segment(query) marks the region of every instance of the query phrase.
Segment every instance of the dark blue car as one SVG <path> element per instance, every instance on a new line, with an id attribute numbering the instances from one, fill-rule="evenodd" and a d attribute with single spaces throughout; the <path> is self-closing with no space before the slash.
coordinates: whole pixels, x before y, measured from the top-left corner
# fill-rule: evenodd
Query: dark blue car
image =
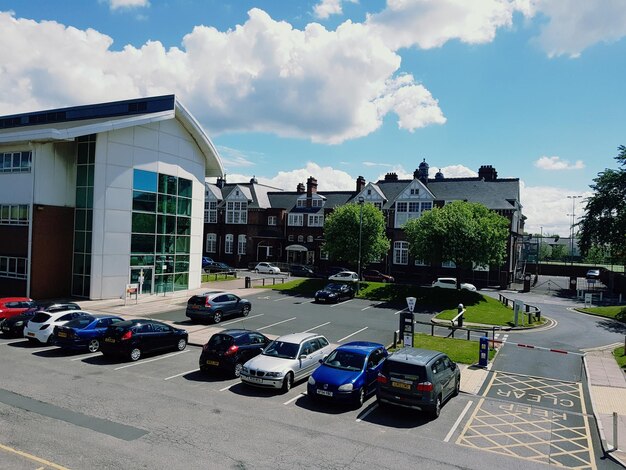
<path id="1" fill-rule="evenodd" d="M 86 349 L 91 353 L 97 352 L 100 348 L 101 343 L 108 326 L 124 320 L 120 317 L 109 315 L 89 314 L 89 315 L 72 320 L 61 326 L 55 327 L 54 334 L 54 344 L 62 348 L 76 350 Z"/>
<path id="2" fill-rule="evenodd" d="M 350 342 L 339 347 L 328 355 L 310 377 L 307 386 L 307 394 L 312 400 L 323 399 L 354 404 L 358 407 L 362 406 L 367 397 L 376 392 L 376 379 L 383 363 L 388 354 L 386 349 L 382 344 L 371 342 Z"/>

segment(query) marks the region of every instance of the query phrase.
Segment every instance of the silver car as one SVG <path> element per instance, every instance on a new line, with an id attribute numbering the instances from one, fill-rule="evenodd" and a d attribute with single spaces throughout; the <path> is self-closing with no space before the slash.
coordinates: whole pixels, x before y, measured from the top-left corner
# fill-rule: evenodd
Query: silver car
<path id="1" fill-rule="evenodd" d="M 294 382 L 308 378 L 319 365 L 321 360 L 333 350 L 326 337 L 313 333 L 296 333 L 280 337 L 270 343 L 261 354 L 248 361 L 244 365 L 240 375 L 242 382 L 249 385 L 266 388 L 281 389 L 284 393 L 290 390 Z"/>

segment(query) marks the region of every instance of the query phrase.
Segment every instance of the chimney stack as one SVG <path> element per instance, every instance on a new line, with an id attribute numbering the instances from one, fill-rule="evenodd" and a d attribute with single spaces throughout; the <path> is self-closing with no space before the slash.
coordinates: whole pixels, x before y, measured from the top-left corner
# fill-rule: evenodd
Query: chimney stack
<path id="1" fill-rule="evenodd" d="M 298 194 L 302 194 L 305 193 L 306 190 L 304 184 L 300 182 L 297 186 L 296 191 Z"/>
<path id="2" fill-rule="evenodd" d="M 224 187 L 226 183 L 226 175 L 223 176 L 225 177 L 218 177 L 216 182 L 216 186 L 221 189 L 224 188 Z"/>
<path id="3" fill-rule="evenodd" d="M 483 165 L 479 168 L 478 175 L 479 179 L 483 179 L 485 181 L 496 181 L 497 179 L 497 172 L 495 168 L 491 165 Z"/>
<path id="4" fill-rule="evenodd" d="M 357 193 L 362 192 L 366 184 L 366 181 L 364 177 L 359 175 L 356 181 L 356 189 Z"/>
<path id="5" fill-rule="evenodd" d="M 317 193 L 317 185 L 318 187 L 317 181 L 314 177 L 310 176 L 307 180 L 307 198 L 310 199 L 312 195 Z"/>
<path id="6" fill-rule="evenodd" d="M 385 181 L 398 181 L 398 178 L 397 173 L 393 172 L 388 172 L 390 173 L 386 173 L 384 180 Z"/>

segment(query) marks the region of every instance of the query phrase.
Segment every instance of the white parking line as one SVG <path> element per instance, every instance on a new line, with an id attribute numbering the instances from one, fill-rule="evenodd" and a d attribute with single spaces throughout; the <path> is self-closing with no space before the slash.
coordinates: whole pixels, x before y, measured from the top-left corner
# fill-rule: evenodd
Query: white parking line
<path id="1" fill-rule="evenodd" d="M 360 417 L 356 419 L 356 422 L 360 422 L 364 419 L 371 413 L 378 408 L 378 404 L 376 402 L 373 407 L 368 410 Z"/>
<path id="2" fill-rule="evenodd" d="M 262 316 L 265 314 L 258 314 L 256 315 L 249 316 L 247 317 L 243 317 L 236 320 L 229 322 L 221 323 L 218 325 L 224 326 L 239 322 L 243 321 L 247 319 L 250 319 Z"/>
<path id="3" fill-rule="evenodd" d="M 19 339 L 21 340 L 12 341 L 10 342 L 0 343 L 0 345 L 9 345 L 14 344 L 21 343 L 25 340 L 23 339 Z"/>
<path id="4" fill-rule="evenodd" d="M 153 359 L 145 360 L 129 364 L 115 368 L 114 370 L 118 370 L 139 365 L 144 364 L 171 357 L 184 353 L 189 352 L 188 348 L 186 350 L 163 356 L 158 357 Z"/>
<path id="5" fill-rule="evenodd" d="M 97 356 L 102 354 L 99 352 L 95 352 L 97 353 L 94 353 L 86 355 L 82 355 L 78 357 L 69 360 L 72 361 L 76 361 L 81 360 L 83 359 Z"/>
<path id="6" fill-rule="evenodd" d="M 174 378 L 178 377 L 194 372 L 198 371 L 197 367 L 196 369 L 191 370 L 178 374 L 165 378 L 166 381 Z"/>
<path id="7" fill-rule="evenodd" d="M 233 384 L 232 384 L 219 390 L 221 392 L 228 390 L 232 387 L 236 385 L 238 385 L 236 384 L 240 382 L 238 382 Z"/>
<path id="8" fill-rule="evenodd" d="M 394 313 L 394 315 L 398 315 L 398 314 L 403 312 L 407 310 L 406 308 L 404 309 L 403 309 Z"/>
<path id="9" fill-rule="evenodd" d="M 360 310 L 362 311 L 366 310 L 372 307 L 372 305 L 368 306 Z"/>
<path id="10" fill-rule="evenodd" d="M 338 340 L 337 342 L 341 342 L 346 339 L 351 337 L 369 328 L 367 327 L 365 327 L 345 337 Z"/>
<path id="11" fill-rule="evenodd" d="M 307 394 L 303 393 L 300 393 L 300 394 L 291 399 L 284 403 L 282 404 L 287 405 L 293 402 L 299 398 L 304 396 Z"/>
<path id="12" fill-rule="evenodd" d="M 469 409 L 473 402 L 474 401 L 469 401 L 462 412 L 458 417 L 456 421 L 453 425 L 446 437 L 445 436 L 444 442 L 448 442 L 456 430 L 460 423 L 463 418 Z"/>
<path id="13" fill-rule="evenodd" d="M 321 324 L 312 328 L 305 330 L 304 331 L 304 332 L 308 332 L 316 329 L 329 324 L 332 322 L 327 322 L 322 324 Z"/>
<path id="14" fill-rule="evenodd" d="M 296 298 L 301 296 L 288 296 L 281 298 L 272 300 L 275 302 L 291 299 Z"/>
<path id="15" fill-rule="evenodd" d="M 286 322 L 291 321 L 297 318 L 298 317 L 292 317 L 292 318 L 285 320 L 272 324 L 268 325 L 264 327 L 258 328 L 257 331 L 260 331 L 271 327 L 276 325 L 281 324 Z"/>
<path id="16" fill-rule="evenodd" d="M 342 305 L 346 304 L 355 300 L 356 299 L 350 299 L 342 302 L 338 302 L 335 304 L 330 306 L 330 308 L 333 308 Z"/>
<path id="17" fill-rule="evenodd" d="M 27 349 L 29 352 L 34 353 L 46 351 L 51 350 L 53 349 L 49 346 L 46 347 L 42 347 L 31 349 Z"/>

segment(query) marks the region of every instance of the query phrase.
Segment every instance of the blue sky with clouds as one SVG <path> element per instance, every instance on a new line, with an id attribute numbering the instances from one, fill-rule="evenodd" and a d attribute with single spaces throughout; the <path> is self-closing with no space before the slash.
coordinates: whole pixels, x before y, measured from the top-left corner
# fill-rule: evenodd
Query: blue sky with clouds
<path id="1" fill-rule="evenodd" d="M 566 195 L 589 195 L 589 186 L 598 172 L 616 165 L 617 146 L 625 143 L 626 3 L 621 0 L 346 0 L 287 1 L 264 0 L 67 0 L 63 2 L 0 0 L 0 115 L 174 92 L 198 119 L 221 153 L 229 182 L 256 177 L 261 182 L 291 190 L 310 176 L 317 177 L 320 190 L 352 189 L 359 174 L 372 181 L 392 170 L 407 178 L 424 158 L 435 173 L 439 168 L 448 177 L 475 174 L 482 164 L 492 164 L 502 177 L 520 177 L 528 231 L 568 235 L 573 203 Z M 578 202 L 575 213 L 582 214 L 582 203 Z"/>

